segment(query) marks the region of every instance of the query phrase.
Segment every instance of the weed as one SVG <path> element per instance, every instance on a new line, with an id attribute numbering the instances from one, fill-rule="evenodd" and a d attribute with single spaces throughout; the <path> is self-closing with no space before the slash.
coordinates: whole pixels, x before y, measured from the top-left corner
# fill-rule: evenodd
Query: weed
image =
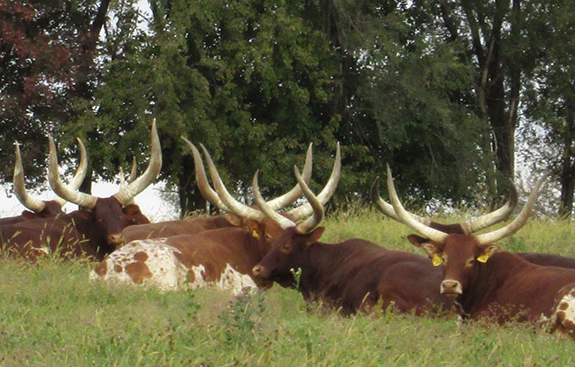
<path id="1" fill-rule="evenodd" d="M 265 301 L 265 292 L 249 287 L 244 287 L 240 294 L 231 299 L 225 311 L 221 314 L 220 318 L 221 322 L 224 327 L 224 336 L 227 343 L 240 345 L 245 343 L 249 344 L 254 338 L 256 330 L 260 324 L 265 308 L 264 299 Z"/>

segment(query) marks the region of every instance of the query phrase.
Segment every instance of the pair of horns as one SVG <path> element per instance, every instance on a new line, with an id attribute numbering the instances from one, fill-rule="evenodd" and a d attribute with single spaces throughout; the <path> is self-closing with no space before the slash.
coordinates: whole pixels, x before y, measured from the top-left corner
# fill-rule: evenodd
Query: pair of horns
<path id="1" fill-rule="evenodd" d="M 30 195 L 26 190 L 24 181 L 25 181 L 21 154 L 18 142 L 15 141 L 16 157 L 13 182 L 15 194 L 19 201 L 28 209 L 36 213 L 43 211 L 46 205 L 44 201 Z M 78 190 L 80 187 L 87 173 L 87 155 L 85 147 L 82 141 L 78 137 L 77 139 L 80 150 L 80 159 L 77 171 L 67 187 L 71 190 Z M 60 197 L 55 197 L 54 200 L 61 206 L 65 205 L 66 201 Z"/>
<path id="2" fill-rule="evenodd" d="M 112 196 L 122 205 L 127 205 L 131 203 L 134 197 L 150 185 L 156 178 L 160 171 L 162 163 L 161 148 L 156 126 L 156 120 L 154 119 L 152 124 L 151 133 L 151 155 L 148 167 L 142 175 L 128 184 L 120 188 L 119 192 Z M 58 160 L 54 141 L 50 135 L 49 183 L 52 189 L 58 195 L 65 200 L 71 202 L 88 209 L 92 209 L 95 207 L 98 197 L 88 194 L 80 192 L 76 189 L 71 189 L 63 184 L 59 176 L 58 169 Z"/>
<path id="3" fill-rule="evenodd" d="M 540 188 L 545 180 L 550 174 L 550 172 L 539 179 L 536 183 L 527 201 L 518 216 L 509 224 L 497 230 L 475 236 L 480 246 L 488 245 L 495 242 L 510 236 L 517 232 L 525 224 L 531 213 L 537 197 Z M 443 232 L 430 227 L 418 221 L 409 213 L 405 210 L 400 201 L 396 192 L 389 166 L 387 168 L 387 184 L 391 203 L 395 212 L 402 223 L 406 225 L 423 236 L 437 243 L 442 243 L 449 234 Z"/>
<path id="4" fill-rule="evenodd" d="M 226 188 L 209 153 L 205 147 L 200 144 L 206 159 L 215 190 L 209 185 L 201 156 L 197 148 L 189 141 L 182 137 L 192 152 L 194 158 L 197 183 L 202 195 L 214 205 L 220 209 L 234 214 L 246 219 L 251 219 L 260 222 L 265 219 L 266 215 L 263 211 L 262 207 L 262 203 L 272 211 L 278 210 L 296 201 L 305 191 L 300 182 L 287 193 L 281 196 L 266 202 L 263 199 L 257 204 L 260 210 L 248 206 L 236 200 L 229 192 Z M 318 196 L 319 200 L 324 203 L 328 201 L 334 193 L 338 183 L 341 171 L 341 158 L 339 144 L 337 144 L 336 159 L 329 181 Z M 288 215 L 296 221 L 313 213 L 315 209 L 312 204 L 306 203 L 287 212 Z M 310 182 L 312 167 L 312 144 L 310 144 L 307 151 L 303 174 L 299 176 L 304 185 Z"/>
<path id="5" fill-rule="evenodd" d="M 252 184 L 252 188 L 254 193 L 254 198 L 258 206 L 266 216 L 281 228 L 286 229 L 290 227 L 295 227 L 297 232 L 301 234 L 309 233 L 319 225 L 323 219 L 324 215 L 324 206 L 334 193 L 341 175 L 341 156 L 339 143 L 337 143 L 335 160 L 331 175 L 323 190 L 316 196 L 309 188 L 296 166 L 294 166 L 294 173 L 300 187 L 304 195 L 309 202 L 291 211 L 293 220 L 279 214 L 263 199 L 259 189 L 258 179 L 259 171 L 256 171 Z M 296 224 L 297 220 L 311 214 L 311 216 L 303 222 Z"/>
<path id="6" fill-rule="evenodd" d="M 506 219 L 513 211 L 517 205 L 518 201 L 518 194 L 514 184 L 511 181 L 510 192 L 510 196 L 505 205 L 495 211 L 486 214 L 476 218 L 472 218 L 461 223 L 460 226 L 465 234 L 472 234 L 495 224 Z M 399 222 L 402 222 L 396 213 L 393 206 L 381 198 L 378 189 L 378 178 L 371 187 L 371 198 L 381 212 L 387 216 Z M 412 213 L 408 213 L 413 219 L 427 226 L 430 226 L 432 222 L 428 219 L 424 218 Z"/>

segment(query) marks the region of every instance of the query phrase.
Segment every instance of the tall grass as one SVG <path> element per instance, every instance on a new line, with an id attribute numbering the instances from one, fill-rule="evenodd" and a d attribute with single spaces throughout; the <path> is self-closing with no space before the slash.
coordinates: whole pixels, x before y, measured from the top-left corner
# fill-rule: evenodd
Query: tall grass
<path id="1" fill-rule="evenodd" d="M 499 325 L 475 323 L 461 323 L 456 320 L 432 315 L 421 317 L 388 313 L 343 317 L 318 305 L 306 305 L 296 291 L 275 286 L 267 292 L 245 292 L 237 298 L 228 293 L 211 289 L 164 294 L 152 289 L 114 286 L 89 282 L 88 273 L 95 264 L 83 261 L 46 260 L 34 265 L 15 260 L 0 260 L 0 366 L 298 366 L 303 365 L 326 366 L 468 366 L 487 365 L 510 366 L 562 366 L 575 364 L 575 342 L 526 324 Z M 410 230 L 372 210 L 357 209 L 346 213 L 336 213 L 325 220 L 326 231 L 322 241 L 335 242 L 352 237 L 364 238 L 397 250 L 419 252 L 405 238 Z M 515 251 L 542 251 L 575 256 L 575 232 L 570 222 L 543 220 L 530 222 L 519 233 L 501 243 L 501 247 Z"/>

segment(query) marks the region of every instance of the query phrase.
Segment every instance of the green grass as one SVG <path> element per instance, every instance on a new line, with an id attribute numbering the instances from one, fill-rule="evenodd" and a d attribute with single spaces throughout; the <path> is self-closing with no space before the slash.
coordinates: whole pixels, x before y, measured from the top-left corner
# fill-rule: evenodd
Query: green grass
<path id="1" fill-rule="evenodd" d="M 459 322 L 444 317 L 385 314 L 343 317 L 314 305 L 306 305 L 296 291 L 275 286 L 267 292 L 245 294 L 239 297 L 211 289 L 163 294 L 154 290 L 89 283 L 88 274 L 94 264 L 82 261 L 68 262 L 45 260 L 36 265 L 6 259 L 0 261 L 0 366 L 299 366 L 303 365 L 324 366 L 563 366 L 575 364 L 575 342 L 526 324 L 497 325 Z M 335 214 L 323 223 L 328 228 L 322 240 L 332 242 L 360 236 L 396 250 L 419 252 L 404 237 L 411 232 L 407 228 L 372 211 L 357 210 L 351 215 Z M 544 220 L 530 222 L 515 236 L 501 242 L 502 248 L 520 251 L 540 251 L 575 256 L 575 230 L 570 222 Z"/>

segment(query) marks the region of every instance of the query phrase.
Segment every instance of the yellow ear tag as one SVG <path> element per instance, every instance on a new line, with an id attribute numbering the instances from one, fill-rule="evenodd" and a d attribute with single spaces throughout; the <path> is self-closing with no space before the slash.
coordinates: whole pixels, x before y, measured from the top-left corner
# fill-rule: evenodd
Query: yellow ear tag
<path id="1" fill-rule="evenodd" d="M 253 230 L 252 232 L 252 236 L 256 238 L 256 239 L 260 239 L 260 235 L 258 234 L 256 230 Z"/>
<path id="2" fill-rule="evenodd" d="M 432 260 L 433 267 L 434 266 L 439 266 L 443 263 L 443 259 L 439 256 L 436 254 L 434 254 Z"/>
<path id="3" fill-rule="evenodd" d="M 481 262 L 482 263 L 486 263 L 489 258 L 489 255 L 485 254 L 484 254 L 477 257 L 477 261 Z"/>

